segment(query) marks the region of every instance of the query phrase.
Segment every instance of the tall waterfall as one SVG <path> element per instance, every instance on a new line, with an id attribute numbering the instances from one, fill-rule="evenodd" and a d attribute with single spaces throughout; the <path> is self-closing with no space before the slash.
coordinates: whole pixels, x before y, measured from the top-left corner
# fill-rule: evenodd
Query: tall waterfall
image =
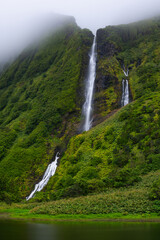
<path id="1" fill-rule="evenodd" d="M 57 166 L 57 164 L 59 157 L 58 158 L 59 153 L 57 153 L 54 161 L 50 164 L 48 166 L 45 172 L 42 180 L 37 184 L 36 184 L 34 189 L 28 197 L 26 197 L 27 202 L 29 199 L 33 198 L 36 192 L 40 192 L 47 184 L 50 178 L 55 174 Z"/>
<path id="2" fill-rule="evenodd" d="M 122 85 L 122 96 L 121 105 L 122 107 L 128 104 L 129 102 L 129 89 L 128 80 L 124 80 L 123 78 Z"/>
<path id="3" fill-rule="evenodd" d="M 125 81 L 123 78 L 122 85 L 122 96 L 121 105 L 122 107 L 128 104 L 129 102 L 129 86 L 127 78 Z M 129 72 L 128 68 L 127 71 L 123 70 L 125 76 L 128 77 L 129 73 Z"/>
<path id="4" fill-rule="evenodd" d="M 96 74 L 96 37 L 94 37 L 93 45 L 92 45 L 90 57 L 89 66 L 88 76 L 86 86 L 86 92 L 85 97 L 86 95 L 86 100 L 83 107 L 83 112 L 85 117 L 85 121 L 83 129 L 84 131 L 88 131 L 91 128 L 92 124 L 91 114 L 92 112 L 92 101 L 93 97 L 94 85 Z"/>

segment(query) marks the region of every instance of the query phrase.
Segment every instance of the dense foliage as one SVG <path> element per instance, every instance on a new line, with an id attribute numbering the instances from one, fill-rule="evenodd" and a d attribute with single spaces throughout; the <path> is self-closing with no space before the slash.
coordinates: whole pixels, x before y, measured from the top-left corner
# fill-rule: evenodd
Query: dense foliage
<path id="1" fill-rule="evenodd" d="M 152 182 L 157 181 L 160 176 L 160 171 L 153 171 L 142 177 L 142 181 L 138 183 L 133 186 L 127 188 L 113 189 L 108 189 L 107 192 L 103 192 L 96 194 L 91 194 L 87 196 L 57 200 L 59 201 L 42 202 L 16 203 L 11 205 L 7 205 L 4 203 L 0 203 L 0 212 L 7 211 L 5 212 L 10 213 L 17 218 L 17 214 L 22 218 L 26 217 L 29 218 L 50 218 L 54 217 L 59 219 L 65 219 L 74 217 L 76 219 L 83 217 L 95 219 L 96 218 L 117 218 L 121 217 L 132 218 L 137 218 L 137 214 L 139 218 L 147 218 L 160 216 L 159 212 L 160 208 L 160 200 L 152 201 L 149 197 L 149 193 L 152 188 Z M 47 216 L 42 215 L 47 213 Z"/>
<path id="2" fill-rule="evenodd" d="M 148 196 L 148 192 L 152 189 L 152 182 L 158 180 L 160 176 L 160 171 L 156 171 L 150 173 L 143 177 L 141 182 L 137 184 L 133 187 L 116 189 L 108 189 L 108 191 L 97 194 L 94 194 L 83 197 L 79 197 L 66 199 L 61 200 L 47 203 L 32 205 L 30 207 L 30 212 L 37 214 L 49 214 L 53 215 L 64 214 L 103 214 L 120 213 L 124 215 L 133 214 L 144 214 L 157 213 L 159 216 L 160 205 L 160 201 L 151 201 Z M 25 204 L 23 207 L 26 208 Z"/>
<path id="3" fill-rule="evenodd" d="M 159 59 L 160 51 L 160 18 L 150 20 L 126 25 L 114 26 L 109 26 L 104 29 L 99 29 L 97 32 L 97 49 L 98 53 L 97 74 L 96 82 L 95 105 L 95 120 L 99 118 L 103 119 L 105 115 L 121 105 L 122 87 L 122 79 L 126 78 L 123 73 L 123 69 L 129 69 L 129 77 L 128 77 L 130 88 L 130 100 L 136 99 L 149 93 L 160 89 L 160 57 Z"/>
<path id="4" fill-rule="evenodd" d="M 81 115 L 81 108 L 84 96 L 83 91 L 83 85 L 86 68 L 88 61 L 88 53 L 92 43 L 93 36 L 91 32 L 87 30 L 82 30 L 73 22 L 69 22 L 51 35 L 44 41 L 25 50 L 19 57 L 0 77 L 0 172 L 0 200 L 10 199 L 16 201 L 27 196 L 35 184 L 42 176 L 47 166 L 54 158 L 57 148 L 62 150 L 70 137 L 77 131 Z"/>
<path id="5" fill-rule="evenodd" d="M 153 93 L 148 96 L 141 98 L 121 109 L 116 114 L 106 121 L 86 133 L 81 134 L 74 137 L 70 140 L 67 150 L 61 160 L 60 165 L 54 178 L 52 179 L 47 187 L 47 191 L 44 195 L 44 199 L 57 199 L 71 196 L 86 195 L 89 193 L 105 191 L 109 188 L 115 188 L 132 186 L 135 183 L 141 181 L 141 176 L 151 171 L 156 171 L 160 169 L 160 150 L 159 146 L 160 132 L 160 110 L 159 93 Z M 42 197 L 43 200 L 43 193 L 41 193 Z"/>
<path id="6" fill-rule="evenodd" d="M 35 48 L 31 48 L 25 51 L 0 78 L 0 135 L 3 136 L 0 141 L 0 200 L 11 200 L 16 201 L 25 197 L 41 177 L 49 162 L 53 160 L 57 150 L 61 151 L 60 163 L 54 176 L 43 191 L 37 194 L 33 201 L 45 201 L 98 193 L 107 192 L 101 195 L 85 198 L 81 208 L 81 197 L 67 202 L 65 207 L 62 201 L 55 203 L 54 208 L 49 206 L 48 213 L 61 213 L 65 210 L 69 215 L 72 210 L 86 213 L 84 207 L 87 200 L 89 207 L 88 214 L 94 206 L 93 202 L 98 203 L 98 209 L 104 209 L 103 213 L 115 212 L 122 208 L 124 212 L 129 208 L 131 213 L 152 211 L 154 202 L 154 212 L 158 211 L 160 195 L 159 191 L 160 153 L 160 92 L 160 67 L 159 63 L 160 45 L 160 21 L 158 19 L 136 24 L 108 27 L 97 31 L 97 72 L 94 103 L 95 109 L 94 124 L 107 118 L 104 122 L 84 133 L 76 135 L 80 124 L 82 104 L 84 100 L 84 77 L 88 62 L 88 54 L 94 36 L 87 30 L 81 30 L 74 24 L 69 24 L 52 36 L 44 43 Z M 133 102 L 115 112 L 113 110 L 120 108 L 121 90 L 121 84 L 124 77 L 123 68 L 129 69 L 129 81 L 131 97 Z M 145 175 L 152 173 L 157 176 L 147 190 L 147 186 L 143 189 L 141 182 Z M 135 186 L 142 186 L 138 189 L 129 193 L 127 189 Z M 44 208 L 32 210 L 34 212 L 43 213 Z M 125 197 L 130 199 L 123 208 Z M 106 193 L 108 201 L 109 208 L 105 207 L 106 201 Z M 117 189 L 120 189 L 119 195 L 116 199 Z M 96 203 L 94 213 L 100 213 L 96 209 Z M 115 209 L 111 208 L 114 202 Z M 137 208 L 138 201 L 141 206 Z M 101 199 L 103 203 L 100 207 Z"/>

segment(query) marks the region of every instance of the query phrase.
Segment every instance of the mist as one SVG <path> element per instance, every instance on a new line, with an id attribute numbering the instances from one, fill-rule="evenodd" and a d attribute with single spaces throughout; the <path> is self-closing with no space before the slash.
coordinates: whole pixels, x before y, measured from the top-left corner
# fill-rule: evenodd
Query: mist
<path id="1" fill-rule="evenodd" d="M 75 21 L 73 17 L 61 15 L 61 14 L 50 13 L 44 14 L 37 14 L 37 13 L 34 15 L 30 15 L 26 18 L 24 15 L 19 22 L 17 18 L 13 18 L 12 22 L 8 21 L 8 19 L 7 19 L 1 23 L 4 23 L 0 25 L 1 38 L 0 39 L 0 72 L 3 68 L 3 67 L 6 63 L 9 64 L 27 47 L 33 44 L 37 44 L 37 45 L 50 34 L 54 34 L 55 31 L 63 26 L 70 20 Z"/>
<path id="2" fill-rule="evenodd" d="M 13 58 L 17 55 L 30 43 L 44 34 L 49 30 L 54 29 L 59 20 L 58 15 L 57 15 L 53 22 L 53 16 L 57 13 L 65 15 L 74 16 L 78 25 L 82 28 L 88 28 L 95 33 L 98 28 L 102 28 L 108 25 L 113 25 L 129 23 L 152 17 L 160 14 L 160 0 L 135 0 L 131 1 L 127 0 L 79 0 L 78 1 L 72 0 L 16 0 L 6 0 L 1 3 L 0 14 L 0 31 L 1 35 L 0 40 L 0 65 Z"/>

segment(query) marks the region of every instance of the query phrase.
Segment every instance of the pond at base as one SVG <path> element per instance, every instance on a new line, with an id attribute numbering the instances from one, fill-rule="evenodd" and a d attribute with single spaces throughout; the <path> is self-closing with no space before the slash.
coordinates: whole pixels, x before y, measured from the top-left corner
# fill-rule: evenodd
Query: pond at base
<path id="1" fill-rule="evenodd" d="M 101 223 L 102 222 L 86 223 L 71 223 L 73 222 L 65 223 L 42 223 L 24 222 L 16 221 L 0 220 L 0 239 L 3 240 L 160 240 L 160 223 L 109 223 L 105 222 Z"/>

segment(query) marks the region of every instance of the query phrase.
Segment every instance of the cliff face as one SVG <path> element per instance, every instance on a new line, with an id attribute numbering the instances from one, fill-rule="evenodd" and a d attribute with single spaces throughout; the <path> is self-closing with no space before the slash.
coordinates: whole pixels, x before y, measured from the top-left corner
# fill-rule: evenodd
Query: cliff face
<path id="1" fill-rule="evenodd" d="M 0 77 L 0 178 L 0 200 L 7 198 L 14 200 L 18 200 L 27 196 L 35 184 L 42 176 L 47 166 L 54 158 L 57 148 L 63 151 L 70 137 L 77 133 L 81 119 L 81 110 L 84 99 L 84 79 L 88 64 L 88 53 L 93 41 L 93 36 L 91 32 L 87 30 L 82 30 L 76 25 L 74 21 L 68 21 L 68 22 L 42 42 L 25 50 L 18 58 Z"/>
<path id="2" fill-rule="evenodd" d="M 160 51 L 160 21 L 158 19 L 140 23 L 118 26 L 110 26 L 97 31 L 97 73 L 95 87 L 94 110 L 94 124 L 97 126 L 92 128 L 89 132 L 81 134 L 71 138 L 68 147 L 61 160 L 61 163 L 54 177 L 50 181 L 46 188 L 45 192 L 37 195 L 37 199 L 42 200 L 47 198 L 52 199 L 56 199 L 104 191 L 108 191 L 108 188 L 113 188 L 128 187 L 140 182 L 142 177 L 149 172 L 155 176 L 159 174 L 160 166 L 160 157 L 159 140 L 160 134 L 159 130 L 160 126 L 160 113 L 159 109 L 160 67 L 159 57 Z M 122 93 L 122 81 L 125 77 L 123 70 L 129 69 L 129 75 L 130 97 L 135 101 L 120 109 L 120 105 Z M 106 118 L 109 118 L 101 124 L 97 124 Z M 148 195 L 151 189 L 147 189 Z M 117 111 L 114 116 L 110 116 Z"/>
<path id="3" fill-rule="evenodd" d="M 106 191 L 110 188 L 131 187 L 138 182 L 142 191 L 141 179 L 147 174 L 153 174 L 154 178 L 159 175 L 160 169 L 160 150 L 159 146 L 160 138 L 160 73 L 160 23 L 159 19 L 149 21 L 144 21 L 139 23 L 119 26 L 110 26 L 97 31 L 97 73 L 95 87 L 94 112 L 94 124 L 97 125 L 89 131 L 71 138 L 68 147 L 61 160 L 61 163 L 55 175 L 51 180 L 48 185 L 45 192 L 37 195 L 37 199 L 42 200 L 48 198 L 52 200 L 62 198 L 81 195 L 85 195 L 92 193 Z M 128 78 L 130 87 L 130 94 L 133 102 L 120 109 L 120 102 L 122 94 L 122 81 L 125 77 L 123 70 L 129 69 L 129 74 Z M 158 189 L 160 185 L 158 180 L 155 185 L 157 186 L 155 199 L 159 200 Z M 152 189 L 151 185 L 146 191 L 148 197 L 154 188 L 154 184 Z M 139 202 L 138 197 L 134 202 Z M 117 111 L 112 118 L 111 115 Z M 102 124 L 96 124 L 102 121 Z M 107 117 L 108 119 L 103 121 Z"/>
<path id="4" fill-rule="evenodd" d="M 120 107 L 121 97 L 121 79 L 120 75 L 122 75 L 122 71 L 121 66 L 119 62 L 116 57 L 117 54 L 119 50 L 117 46 L 114 42 L 109 39 L 110 35 L 110 31 L 105 29 L 99 29 L 97 32 L 97 69 L 95 87 L 94 111 L 94 123 L 95 125 L 99 122 L 103 121 L 108 114 L 115 109 L 119 108 Z"/>
<path id="5" fill-rule="evenodd" d="M 85 76 L 87 72 L 89 58 L 88 54 L 93 41 L 93 34 L 87 30 L 82 30 L 72 21 L 53 34 L 44 42 L 37 46 L 31 47 L 23 52 L 19 57 L 0 77 L 0 200 L 9 200 L 17 201 L 25 198 L 33 188 L 34 184 L 40 180 L 49 163 L 54 160 L 56 151 L 62 151 L 60 163 L 55 175 L 49 182 L 43 193 L 39 193 L 37 199 L 42 200 L 55 199 L 86 194 L 105 190 L 109 187 L 113 188 L 130 186 L 139 181 L 142 175 L 151 171 L 159 171 L 160 167 L 159 161 L 160 153 L 159 147 L 160 137 L 160 107 L 159 103 L 160 79 L 160 20 L 156 19 L 148 22 L 141 22 L 136 24 L 108 27 L 97 31 L 97 71 L 94 100 L 94 126 L 106 119 L 110 118 L 86 133 L 76 135 L 80 126 L 82 106 L 84 102 L 84 92 Z M 130 95 L 134 102 L 116 112 L 115 116 L 109 117 L 120 108 L 122 92 L 122 81 L 125 76 L 123 70 L 129 69 L 129 77 Z"/>
<path id="6" fill-rule="evenodd" d="M 159 74 L 158 70 L 159 62 L 158 58 L 159 50 L 160 22 L 158 18 L 150 21 L 143 21 L 138 23 L 118 26 L 109 26 L 103 29 L 99 29 L 97 32 L 97 72 L 95 88 L 94 117 L 94 122 L 95 126 L 99 122 L 103 121 L 107 114 L 120 107 L 122 92 L 122 81 L 125 77 L 123 70 L 129 69 L 129 77 L 128 77 L 130 89 L 130 100 L 140 97 L 148 92 L 153 91 L 158 87 L 159 89 L 157 82 L 159 78 Z"/>

